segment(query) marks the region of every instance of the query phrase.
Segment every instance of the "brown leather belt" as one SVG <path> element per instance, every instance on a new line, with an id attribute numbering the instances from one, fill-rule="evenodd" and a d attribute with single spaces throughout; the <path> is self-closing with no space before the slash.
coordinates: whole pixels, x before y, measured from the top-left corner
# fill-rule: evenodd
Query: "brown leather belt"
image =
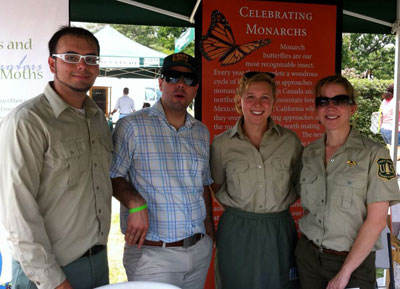
<path id="1" fill-rule="evenodd" d="M 182 247 L 186 248 L 194 245 L 200 240 L 203 238 L 204 234 L 198 233 L 194 235 L 184 239 L 174 242 L 168 243 L 160 241 L 155 241 L 145 240 L 143 244 L 144 245 L 148 246 L 165 247 Z"/>
<path id="2" fill-rule="evenodd" d="M 347 251 L 338 251 L 331 249 L 317 246 L 313 241 L 309 240 L 303 235 L 306 240 L 315 248 L 319 250 L 319 252 L 323 253 L 324 254 L 339 256 L 346 256 L 350 253 Z"/>
<path id="3" fill-rule="evenodd" d="M 92 256 L 97 254 L 103 250 L 105 249 L 105 245 L 96 245 L 92 247 L 85 252 L 81 257 L 81 258 L 86 257 Z"/>

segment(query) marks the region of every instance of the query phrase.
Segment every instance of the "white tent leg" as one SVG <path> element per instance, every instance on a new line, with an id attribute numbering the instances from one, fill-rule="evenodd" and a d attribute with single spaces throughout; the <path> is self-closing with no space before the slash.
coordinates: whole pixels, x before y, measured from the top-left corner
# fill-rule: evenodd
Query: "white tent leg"
<path id="1" fill-rule="evenodd" d="M 399 91 L 398 87 L 399 81 L 399 75 L 400 63 L 399 59 L 400 55 L 399 56 L 400 46 L 400 21 L 399 23 L 400 15 L 400 0 L 397 0 L 397 13 L 396 22 L 393 27 L 393 31 L 396 35 L 395 51 L 394 84 L 394 96 L 395 103 L 394 101 L 395 107 L 394 120 L 392 130 L 392 134 L 391 149 L 390 154 L 394 162 L 397 163 L 398 154 L 397 152 L 398 142 L 398 138 L 399 108 Z"/>

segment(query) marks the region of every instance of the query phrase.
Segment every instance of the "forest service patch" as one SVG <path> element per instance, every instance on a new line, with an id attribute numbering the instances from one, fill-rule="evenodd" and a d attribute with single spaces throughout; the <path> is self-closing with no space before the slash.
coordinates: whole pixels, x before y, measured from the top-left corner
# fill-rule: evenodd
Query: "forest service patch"
<path id="1" fill-rule="evenodd" d="M 381 158 L 377 160 L 378 170 L 378 176 L 381 178 L 389 180 L 394 179 L 392 178 L 396 177 L 396 174 L 393 163 L 391 159 L 383 159 Z"/>

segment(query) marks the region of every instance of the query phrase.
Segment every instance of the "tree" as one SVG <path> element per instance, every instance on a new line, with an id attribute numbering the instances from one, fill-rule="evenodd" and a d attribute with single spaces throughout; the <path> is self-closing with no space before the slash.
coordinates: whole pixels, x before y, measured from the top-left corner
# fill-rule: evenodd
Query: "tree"
<path id="1" fill-rule="evenodd" d="M 354 33 L 350 34 L 346 33 L 342 36 L 343 43 L 342 48 L 342 69 L 349 69 L 354 68 L 356 73 L 357 74 L 365 77 L 368 74 L 372 74 L 375 78 L 382 79 L 393 79 L 394 76 L 395 36 L 386 34 L 364 34 Z"/>
<path id="2" fill-rule="evenodd" d="M 170 27 L 156 26 L 134 25 L 112 24 L 110 26 L 122 34 L 131 39 L 141 44 L 166 54 L 170 54 L 174 52 L 174 43 L 177 38 L 188 28 L 184 27 Z M 95 33 L 108 24 L 92 23 L 81 23 L 75 22 L 74 25 L 84 27 L 89 30 L 93 33 Z M 191 43 L 182 51 L 193 56 L 194 54 L 194 43 Z"/>

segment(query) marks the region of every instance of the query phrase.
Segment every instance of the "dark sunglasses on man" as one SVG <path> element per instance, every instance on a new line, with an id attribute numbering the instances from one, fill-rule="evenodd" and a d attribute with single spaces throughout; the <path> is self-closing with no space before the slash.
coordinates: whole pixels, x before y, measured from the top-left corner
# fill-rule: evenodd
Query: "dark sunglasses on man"
<path id="1" fill-rule="evenodd" d="M 182 78 L 184 82 L 184 83 L 189 86 L 195 86 L 199 83 L 199 79 L 196 73 L 190 72 L 184 72 L 173 70 L 169 70 L 163 74 L 162 77 L 167 83 L 174 84 L 178 83 Z"/>
<path id="2" fill-rule="evenodd" d="M 333 105 L 337 106 L 354 104 L 354 103 L 348 95 L 337 95 L 333 97 L 320 96 L 315 98 L 315 103 L 316 107 L 327 107 L 332 102 Z"/>

